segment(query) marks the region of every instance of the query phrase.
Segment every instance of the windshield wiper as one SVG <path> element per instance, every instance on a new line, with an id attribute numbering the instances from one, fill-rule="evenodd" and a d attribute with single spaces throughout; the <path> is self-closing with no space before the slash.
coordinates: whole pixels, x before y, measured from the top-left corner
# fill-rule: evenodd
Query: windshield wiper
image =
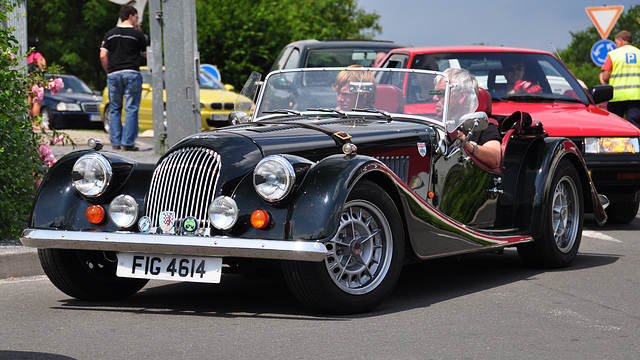
<path id="1" fill-rule="evenodd" d="M 323 108 L 308 108 L 307 111 L 314 111 L 327 112 L 336 113 L 342 116 L 343 117 L 347 117 L 347 115 L 346 113 L 342 111 L 337 109 Z"/>
<path id="2" fill-rule="evenodd" d="M 275 114 L 293 114 L 303 117 L 301 116 L 305 116 L 300 112 L 295 110 L 287 109 L 279 109 L 275 110 L 266 110 L 262 112 L 270 114 L 274 113 Z"/>
<path id="3" fill-rule="evenodd" d="M 537 101 L 543 101 L 554 102 L 559 101 L 576 103 L 580 103 L 584 104 L 584 102 L 578 99 L 571 97 L 567 97 L 555 95 L 533 94 L 513 94 L 509 95 L 504 95 L 499 98 L 502 101 L 516 101 L 520 100 L 524 101 L 528 101 L 532 100 Z"/>
<path id="4" fill-rule="evenodd" d="M 363 112 L 379 114 L 384 116 L 389 120 L 390 120 L 394 119 L 392 115 L 389 112 L 382 110 L 374 108 L 359 109 L 355 108 L 354 107 L 353 111 Z"/>

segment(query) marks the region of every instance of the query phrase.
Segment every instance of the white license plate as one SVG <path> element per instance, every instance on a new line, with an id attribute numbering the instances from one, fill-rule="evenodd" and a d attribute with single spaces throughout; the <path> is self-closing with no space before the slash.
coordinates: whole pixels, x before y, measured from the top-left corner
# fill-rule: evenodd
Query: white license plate
<path id="1" fill-rule="evenodd" d="M 225 121 L 229 119 L 229 114 L 213 114 L 213 119 L 217 121 Z"/>
<path id="2" fill-rule="evenodd" d="M 94 114 L 90 115 L 90 121 L 101 121 L 101 116 L 97 114 Z"/>
<path id="3" fill-rule="evenodd" d="M 116 273 L 118 277 L 168 280 L 194 282 L 219 283 L 221 278 L 222 258 L 206 257 L 182 256 L 170 255 L 126 253 L 118 253 L 118 264 Z"/>

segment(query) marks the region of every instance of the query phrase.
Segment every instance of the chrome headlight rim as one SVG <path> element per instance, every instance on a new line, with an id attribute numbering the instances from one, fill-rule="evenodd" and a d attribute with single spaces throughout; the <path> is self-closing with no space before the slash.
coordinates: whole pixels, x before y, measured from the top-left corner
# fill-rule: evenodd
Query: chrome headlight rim
<path id="1" fill-rule="evenodd" d="M 138 219 L 138 214 L 139 206 L 136 200 L 131 196 L 126 194 L 122 194 L 115 197 L 111 202 L 109 208 L 109 216 L 112 222 L 121 228 L 129 228 L 136 224 Z M 130 211 L 126 211 L 120 212 L 115 210 L 123 206 L 129 206 L 128 209 Z M 124 214 L 124 220 L 123 218 L 120 214 Z"/>
<path id="2" fill-rule="evenodd" d="M 640 153 L 640 139 L 636 137 L 620 137 L 610 136 L 608 137 L 605 136 L 601 137 L 584 137 L 584 144 L 585 154 L 591 154 L 595 155 L 602 154 L 636 154 Z M 625 144 L 621 150 L 614 149 L 621 144 Z M 614 143 L 613 150 L 606 143 Z M 615 146 L 615 144 L 619 145 Z"/>
<path id="3" fill-rule="evenodd" d="M 262 159 L 256 166 L 253 173 L 253 180 L 254 188 L 260 197 L 269 202 L 276 202 L 285 199 L 291 192 L 296 181 L 296 175 L 292 164 L 284 157 L 280 155 L 269 155 Z M 266 191 L 267 187 L 263 186 L 264 182 L 259 183 L 258 177 L 263 177 L 262 170 L 269 172 L 269 168 L 273 169 L 275 167 L 276 170 L 280 170 L 283 172 L 279 176 L 272 171 L 271 172 L 279 182 L 281 184 L 280 188 L 274 191 Z"/>
<path id="4" fill-rule="evenodd" d="M 90 153 L 80 157 L 75 163 L 72 169 L 72 184 L 81 194 L 87 197 L 94 198 L 98 197 L 104 194 L 110 185 L 113 174 L 113 170 L 109 161 L 103 155 L 96 153 Z M 79 180 L 84 180 L 84 172 L 79 171 L 78 166 L 87 161 L 91 161 L 98 165 L 99 169 L 102 173 L 103 180 L 102 185 L 95 185 L 97 187 L 89 191 L 83 190 L 83 186 L 78 184 Z M 79 173 L 83 175 L 83 179 L 76 179 L 74 174 Z"/>
<path id="5" fill-rule="evenodd" d="M 235 200 L 228 196 L 217 196 L 210 204 L 207 210 L 207 214 L 212 226 L 220 230 L 230 230 L 236 223 L 239 216 L 239 211 Z"/>

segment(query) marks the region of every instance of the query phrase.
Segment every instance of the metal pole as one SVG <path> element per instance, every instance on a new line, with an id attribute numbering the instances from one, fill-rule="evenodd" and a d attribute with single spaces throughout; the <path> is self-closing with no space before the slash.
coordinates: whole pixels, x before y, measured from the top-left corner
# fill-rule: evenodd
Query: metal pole
<path id="1" fill-rule="evenodd" d="M 167 131 L 167 142 L 170 147 L 185 137 L 201 131 L 202 127 L 201 123 L 199 93 L 199 59 L 197 47 L 195 0 L 164 0 L 163 7 L 164 28 L 168 29 L 164 34 L 165 75 L 166 93 Z"/>
<path id="2" fill-rule="evenodd" d="M 164 104 L 163 94 L 164 90 L 163 77 L 163 54 L 162 50 L 163 32 L 163 14 L 161 4 L 161 0 L 149 0 L 150 47 L 147 52 L 147 63 L 152 75 L 152 88 L 154 89 L 152 97 L 153 126 L 154 134 L 154 152 L 161 153 L 167 149 L 167 145 L 166 141 L 167 131 L 165 127 Z"/>

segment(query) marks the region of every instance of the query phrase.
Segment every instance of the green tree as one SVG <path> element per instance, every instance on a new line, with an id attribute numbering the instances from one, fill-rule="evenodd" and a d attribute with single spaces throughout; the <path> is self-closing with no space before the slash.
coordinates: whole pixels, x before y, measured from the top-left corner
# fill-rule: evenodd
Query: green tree
<path id="1" fill-rule="evenodd" d="M 315 38 L 334 38 L 357 39 L 371 38 L 381 31 L 378 13 L 368 14 L 362 9 L 358 7 L 357 0 L 313 0 L 302 2 L 295 0 L 270 1 L 266 0 L 237 0 L 233 2 L 222 0 L 196 1 L 197 16 L 198 46 L 202 63 L 209 63 L 217 65 L 223 76 L 225 82 L 233 84 L 236 88 L 241 87 L 251 71 L 268 72 L 279 51 L 291 41 Z"/>
<path id="2" fill-rule="evenodd" d="M 594 25 L 586 29 L 575 33 L 571 32 L 572 37 L 572 41 L 568 48 L 560 52 L 560 56 L 567 66 L 574 74 L 578 78 L 584 81 L 588 87 L 600 84 L 599 78 L 600 68 L 592 62 L 590 55 L 592 45 L 602 39 Z M 635 5 L 626 10 L 620 17 L 613 28 L 608 38 L 609 40 L 613 41 L 616 34 L 622 30 L 628 30 L 633 34 L 634 42 L 634 46 L 640 44 L 640 5 Z"/>
<path id="3" fill-rule="evenodd" d="M 240 88 L 251 71 L 267 72 L 282 47 L 291 41 L 309 38 L 371 38 L 381 32 L 378 13 L 367 14 L 363 9 L 358 7 L 357 0 L 311 0 L 304 2 L 296 0 L 240 0 L 232 1 L 212 0 L 196 1 L 197 15 L 198 46 L 202 63 L 216 64 L 223 74 L 224 81 Z M 27 4 L 28 30 L 29 37 L 38 37 L 41 51 L 49 64 L 56 64 L 87 82 L 94 89 L 101 90 L 106 85 L 106 77 L 99 61 L 99 47 L 105 33 L 116 24 L 120 6 L 105 0 L 88 0 L 80 3 L 70 0 L 29 0 Z M 148 8 L 143 23 L 143 30 L 148 35 Z"/>
<path id="4" fill-rule="evenodd" d="M 100 90 L 106 85 L 106 76 L 99 60 L 99 47 L 106 31 L 116 25 L 120 6 L 105 0 L 89 0 L 81 2 L 70 0 L 28 0 L 27 5 L 27 32 L 29 37 L 37 37 L 39 41 L 39 49 L 45 58 L 48 64 L 57 65 L 69 73 L 78 76 L 95 89 Z"/>

